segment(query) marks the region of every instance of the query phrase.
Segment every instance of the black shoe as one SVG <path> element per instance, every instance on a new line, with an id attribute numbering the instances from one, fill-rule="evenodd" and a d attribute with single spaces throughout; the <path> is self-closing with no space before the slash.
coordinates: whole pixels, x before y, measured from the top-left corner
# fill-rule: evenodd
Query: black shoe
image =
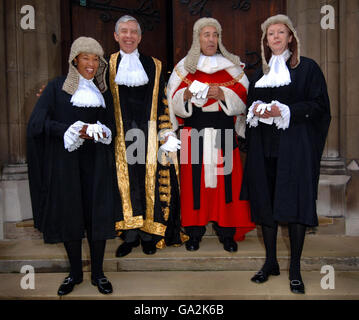
<path id="1" fill-rule="evenodd" d="M 304 283 L 300 280 L 290 280 L 290 289 L 292 293 L 301 294 L 305 294 L 305 288 Z"/>
<path id="2" fill-rule="evenodd" d="M 125 242 L 121 244 L 118 248 L 116 252 L 116 257 L 123 257 L 129 254 L 132 250 L 132 248 L 136 247 L 140 244 L 139 240 L 136 240 L 136 241 L 128 243 L 129 242 Z"/>
<path id="3" fill-rule="evenodd" d="M 186 242 L 185 243 L 186 249 L 189 251 L 197 251 L 199 248 L 199 242 L 200 242 L 198 238 L 191 238 Z"/>
<path id="4" fill-rule="evenodd" d="M 111 294 L 113 291 L 112 285 L 110 281 L 104 276 L 103 277 L 96 279 L 92 279 L 91 282 L 94 286 L 97 286 L 100 293 L 105 294 Z"/>
<path id="5" fill-rule="evenodd" d="M 279 264 L 268 271 L 262 269 L 255 274 L 250 280 L 256 283 L 263 283 L 267 281 L 270 274 L 271 275 L 277 276 L 280 275 Z"/>
<path id="6" fill-rule="evenodd" d="M 238 246 L 236 242 L 231 238 L 224 238 L 223 244 L 224 250 L 225 250 L 229 252 L 236 252 L 238 250 Z"/>
<path id="7" fill-rule="evenodd" d="M 150 255 L 155 254 L 157 249 L 156 246 L 155 242 L 151 241 L 141 241 L 143 252 L 148 255 Z"/>
<path id="8" fill-rule="evenodd" d="M 71 276 L 69 276 L 65 278 L 63 282 L 60 286 L 57 293 L 60 297 L 61 296 L 65 295 L 73 291 L 73 289 L 76 284 L 80 284 L 83 280 L 83 278 L 80 278 L 76 280 Z"/>

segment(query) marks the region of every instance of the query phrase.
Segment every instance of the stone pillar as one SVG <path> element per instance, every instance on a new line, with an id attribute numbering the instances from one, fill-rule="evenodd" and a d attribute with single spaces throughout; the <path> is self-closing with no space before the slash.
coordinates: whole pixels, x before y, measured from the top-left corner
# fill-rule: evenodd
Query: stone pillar
<path id="1" fill-rule="evenodd" d="M 8 162 L 9 147 L 8 132 L 8 109 L 6 101 L 7 101 L 7 85 L 6 72 L 4 66 L 0 70 L 0 115 L 1 113 L 0 122 L 0 165 Z M 0 61 L 2 62 L 2 66 L 6 65 L 6 60 L 5 47 L 6 49 L 5 40 L 5 4 L 5 0 L 0 0 Z"/>
<path id="2" fill-rule="evenodd" d="M 29 117 L 37 100 L 36 93 L 40 87 L 54 77 L 61 75 L 61 25 L 60 0 L 45 1 L 41 0 L 0 0 L 0 26 L 5 26 L 0 28 L 0 58 L 2 58 L 4 68 L 0 68 L 0 110 L 1 114 L 0 125 L 0 163 L 3 167 L 0 176 L 1 215 L 0 222 L 20 221 L 32 218 L 32 214 L 27 177 L 26 154 L 26 129 Z M 35 17 L 35 24 L 34 29 L 22 29 L 21 20 L 24 16 L 21 12 L 21 8 L 26 5 L 34 7 Z"/>
<path id="3" fill-rule="evenodd" d="M 348 185 L 347 197 L 346 229 L 348 235 L 359 235 L 359 165 L 359 110 L 358 106 L 359 98 L 359 79 L 358 74 L 359 66 L 359 38 L 358 34 L 359 28 L 359 0 L 347 0 L 345 1 L 340 1 L 340 44 L 341 55 L 340 66 L 340 84 L 342 89 L 340 94 L 341 116 L 341 135 L 340 137 L 341 151 L 345 156 L 346 162 L 348 165 L 348 171 L 351 176 L 351 180 Z"/>
<path id="4" fill-rule="evenodd" d="M 359 201 L 355 195 L 359 192 L 358 160 L 359 156 L 359 110 L 356 105 L 359 100 L 359 80 L 357 74 L 359 59 L 359 42 L 358 38 L 359 22 L 359 0 L 353 0 L 340 1 L 336 0 L 303 0 L 299 1 L 287 0 L 288 15 L 292 18 L 298 31 L 302 47 L 302 55 L 313 58 L 321 67 L 326 78 L 331 104 L 332 121 L 322 162 L 319 190 L 318 209 L 319 215 L 345 218 L 345 231 L 347 235 L 359 235 Z M 320 22 L 324 15 L 320 12 L 323 5 L 331 5 L 335 11 L 335 29 L 322 30 Z M 350 168 L 345 167 L 350 163 Z"/>
<path id="5" fill-rule="evenodd" d="M 339 45 L 338 10 L 339 5 L 337 0 L 328 1 L 318 0 L 299 0 L 301 1 L 288 0 L 287 4 L 288 14 L 296 27 L 301 44 L 301 55 L 314 59 L 320 66 L 323 72 L 327 82 L 331 105 L 331 111 L 332 119 L 323 158 L 332 160 L 340 158 L 339 133 L 339 62 Z M 336 26 L 334 30 L 329 29 L 323 30 L 320 23 L 323 16 L 321 13 L 322 6 L 328 4 L 334 7 L 336 15 Z"/>
<path id="6" fill-rule="evenodd" d="M 52 1 L 30 0 L 17 0 L 13 1 L 3 1 L 4 5 L 5 19 L 5 32 L 7 96 L 6 105 L 8 116 L 8 158 L 6 162 L 10 164 L 22 164 L 26 162 L 26 126 L 32 110 L 36 102 L 36 93 L 43 83 L 47 83 L 52 78 L 61 73 L 61 50 L 60 41 L 61 37 L 60 4 L 60 0 Z M 22 7 L 29 4 L 35 8 L 35 29 L 22 30 L 20 23 L 23 16 L 20 12 Z"/>

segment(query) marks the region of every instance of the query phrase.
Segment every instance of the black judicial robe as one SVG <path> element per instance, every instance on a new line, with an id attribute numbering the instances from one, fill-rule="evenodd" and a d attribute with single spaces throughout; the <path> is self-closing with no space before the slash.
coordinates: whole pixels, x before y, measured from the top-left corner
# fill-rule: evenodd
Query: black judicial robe
<path id="1" fill-rule="evenodd" d="M 100 107 L 74 107 L 70 101 L 72 96 L 61 89 L 66 77 L 60 77 L 50 82 L 39 99 L 31 115 L 27 129 L 27 154 L 30 190 L 35 227 L 42 232 L 46 243 L 55 243 L 82 239 L 85 235 L 86 227 L 90 226 L 93 240 L 103 240 L 116 237 L 115 226 L 114 193 L 115 177 L 113 146 L 100 143 L 96 143 L 92 140 L 86 140 L 77 150 L 70 152 L 65 149 L 63 137 L 69 126 L 79 120 L 88 123 L 94 123 L 98 120 L 112 131 L 112 140 L 116 134 L 114 123 L 112 99 L 109 89 L 103 94 L 106 102 L 106 108 Z"/>
<path id="2" fill-rule="evenodd" d="M 263 134 L 266 124 L 261 123 L 256 127 L 247 128 L 246 134 L 248 149 L 244 172 L 241 194 L 241 199 L 250 201 L 252 221 L 258 224 L 272 225 L 276 222 L 299 223 L 310 226 L 318 226 L 318 221 L 316 211 L 317 192 L 320 172 L 320 162 L 331 119 L 330 112 L 330 106 L 325 79 L 322 72 L 317 64 L 309 58 L 301 57 L 301 63 L 294 69 L 287 65 L 290 72 L 291 84 L 276 88 L 254 88 L 255 83 L 264 75 L 261 69 L 256 72 L 251 80 L 248 97 L 248 108 L 255 100 L 260 100 L 266 103 L 276 100 L 288 106 L 291 112 L 290 125 L 286 130 L 277 129 L 276 142 L 277 172 L 273 203 L 272 203 L 265 170 L 264 143 Z"/>
<path id="3" fill-rule="evenodd" d="M 116 224 L 116 228 L 119 232 L 131 229 L 139 229 L 153 235 L 158 248 L 162 248 L 166 245 L 178 244 L 182 243 L 180 228 L 179 196 L 178 183 L 178 166 L 173 163 L 162 163 L 157 160 L 158 150 L 162 142 L 158 142 L 158 133 L 162 130 L 168 130 L 172 128 L 169 117 L 168 107 L 165 92 L 165 85 L 162 73 L 162 66 L 160 61 L 154 58 L 140 54 L 139 58 L 149 79 L 146 85 L 135 87 L 119 86 L 114 82 L 121 59 L 121 55 L 117 52 L 111 56 L 109 66 L 109 77 L 108 82 L 111 89 L 114 102 L 116 125 L 118 134 L 115 141 L 115 153 L 117 172 L 118 189 L 121 197 L 121 208 L 119 212 L 120 218 Z M 129 138 L 129 131 L 137 128 L 143 135 L 137 136 L 134 130 L 135 138 Z M 128 161 L 130 156 L 138 159 L 135 163 Z M 149 122 L 154 123 L 153 127 L 149 130 Z M 139 156 L 142 152 L 144 157 Z"/>

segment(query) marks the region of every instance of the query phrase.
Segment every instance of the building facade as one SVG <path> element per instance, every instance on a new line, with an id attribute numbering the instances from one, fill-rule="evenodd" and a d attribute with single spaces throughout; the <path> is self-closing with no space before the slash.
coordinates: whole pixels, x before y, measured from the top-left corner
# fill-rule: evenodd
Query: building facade
<path id="1" fill-rule="evenodd" d="M 31 205 L 28 188 L 26 160 L 26 130 L 27 122 L 37 99 L 36 93 L 42 84 L 63 73 L 66 67 L 67 51 L 74 35 L 84 29 L 69 32 L 68 26 L 74 23 L 74 9 L 70 7 L 77 1 L 46 0 L 0 0 L 0 57 L 2 64 L 0 71 L 0 161 L 1 168 L 0 185 L 0 238 L 7 238 L 6 224 L 32 219 Z M 356 196 L 359 192 L 359 78 L 357 74 L 359 62 L 359 0 L 290 0 L 278 1 L 266 1 L 267 14 L 286 13 L 292 20 L 298 32 L 301 43 L 301 55 L 311 57 L 321 66 L 327 81 L 331 104 L 332 120 L 322 163 L 318 204 L 319 216 L 342 222 L 342 234 L 359 235 L 359 200 Z M 181 50 L 188 50 L 187 46 L 173 45 L 178 40 L 190 46 L 192 22 L 204 14 L 211 15 L 217 19 L 215 7 L 220 2 L 230 18 L 239 14 L 243 17 L 255 11 L 255 6 L 263 4 L 263 0 L 241 1 L 228 0 L 228 9 L 223 1 L 197 1 L 197 8 L 192 1 L 173 0 L 170 5 L 165 1 L 157 1 L 145 1 L 167 17 L 167 24 L 161 21 L 161 15 L 153 14 L 155 23 L 163 23 L 167 33 L 163 35 L 167 40 L 166 50 L 157 54 L 163 60 L 167 70 L 171 70 L 179 56 L 184 56 Z M 248 23 L 244 18 L 239 27 L 246 29 L 244 33 L 246 37 L 254 37 L 259 46 L 260 24 L 265 19 L 253 13 Z M 252 43 L 239 33 L 233 32 L 231 38 L 227 37 L 227 47 L 242 57 L 247 43 Z M 143 49 L 153 56 L 156 49 L 145 43 Z M 182 21 L 187 21 L 187 26 L 179 34 L 176 27 Z M 85 9 L 87 4 L 94 1 L 78 1 L 83 7 L 75 10 Z M 233 17 L 229 25 L 239 26 Z M 34 21 L 31 20 L 31 8 L 34 9 Z M 225 33 L 228 28 L 225 21 L 223 27 Z M 232 43 L 240 43 L 239 48 Z M 80 18 L 78 24 L 84 24 Z M 112 48 L 106 42 L 105 47 Z M 127 13 L 123 9 L 120 14 Z M 147 32 L 151 32 L 150 26 Z"/>

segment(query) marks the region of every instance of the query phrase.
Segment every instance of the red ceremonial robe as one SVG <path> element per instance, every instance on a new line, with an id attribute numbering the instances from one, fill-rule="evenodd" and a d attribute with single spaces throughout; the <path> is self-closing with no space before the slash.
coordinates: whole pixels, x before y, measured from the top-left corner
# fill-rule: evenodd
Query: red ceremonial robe
<path id="1" fill-rule="evenodd" d="M 245 107 L 247 95 L 247 80 L 242 70 L 239 77 L 235 77 L 226 70 L 222 70 L 209 74 L 198 70 L 193 74 L 188 73 L 184 77 L 180 62 L 175 68 L 176 75 L 171 77 L 169 83 L 169 106 L 173 108 L 178 122 L 184 125 L 181 131 L 181 174 L 180 178 L 181 194 L 181 216 L 182 226 L 206 226 L 210 221 L 215 222 L 222 227 L 236 227 L 235 240 L 243 240 L 245 234 L 255 227 L 250 218 L 250 210 L 248 201 L 239 200 L 242 181 L 243 170 L 238 146 L 234 143 L 232 155 L 233 167 L 226 184 L 226 176 L 222 173 L 224 165 L 220 160 L 217 165 L 217 184 L 215 188 L 205 186 L 205 166 L 202 161 L 200 180 L 197 185 L 200 189 L 199 198 L 199 208 L 195 204 L 196 185 L 194 181 L 194 166 L 191 160 L 191 134 L 194 130 L 199 131 L 204 127 L 211 127 L 219 129 L 233 129 L 234 136 L 236 117 L 245 117 Z M 230 94 L 225 94 L 225 106 L 230 108 L 231 103 L 227 100 L 234 92 L 242 107 L 230 111 L 226 114 L 218 101 L 210 99 L 200 108 L 193 106 L 193 113 L 188 117 L 178 117 L 178 113 L 173 105 L 176 101 L 175 96 L 178 92 L 190 85 L 195 80 L 214 86 L 218 85 Z M 222 149 L 218 150 L 220 158 L 229 152 Z M 206 112 L 204 108 L 211 108 L 211 112 Z M 200 151 L 200 156 L 204 153 Z M 228 189 L 228 180 L 230 185 Z"/>

